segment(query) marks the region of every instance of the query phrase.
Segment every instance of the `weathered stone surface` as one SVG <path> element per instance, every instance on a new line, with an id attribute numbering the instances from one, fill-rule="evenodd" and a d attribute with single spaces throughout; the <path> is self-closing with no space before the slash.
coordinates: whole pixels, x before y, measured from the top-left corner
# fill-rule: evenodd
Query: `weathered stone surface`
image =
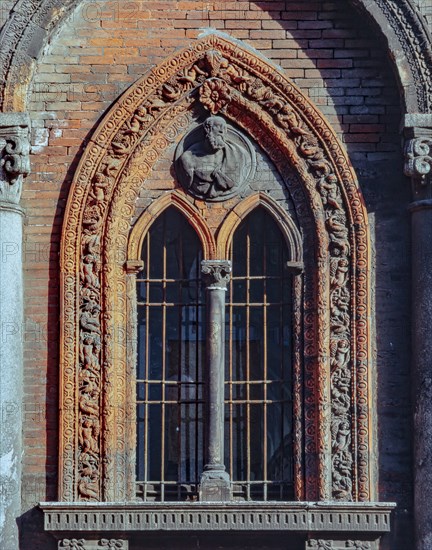
<path id="1" fill-rule="evenodd" d="M 201 267 L 206 286 L 207 302 L 207 334 L 206 367 L 207 376 L 205 378 L 207 399 L 206 408 L 207 445 L 204 470 L 201 477 L 199 495 L 201 501 L 223 501 L 227 502 L 231 500 L 231 488 L 230 477 L 225 470 L 224 459 L 224 384 L 225 362 L 225 297 L 231 273 L 231 262 L 227 260 L 203 260 Z"/>
<path id="2" fill-rule="evenodd" d="M 176 163 L 176 172 L 178 178 L 187 192 L 198 198 L 206 200 L 226 200 L 238 194 L 242 189 L 255 170 L 255 160 L 251 144 L 242 136 L 243 143 L 239 140 L 240 134 L 229 128 L 224 118 L 217 116 L 211 116 L 198 128 L 193 130 L 180 145 L 180 151 L 177 150 L 176 155 L 181 152 Z"/>
<path id="3" fill-rule="evenodd" d="M 390 516 L 395 504 L 383 503 L 328 503 L 296 502 L 288 503 L 254 502 L 208 503 L 204 502 L 162 503 L 45 503 L 39 504 L 44 513 L 45 530 L 58 536 L 63 532 L 74 532 L 77 538 L 85 536 L 85 532 L 115 531 L 126 529 L 131 532 L 170 531 L 175 532 L 208 530 L 238 532 L 252 531 L 317 532 L 350 532 L 348 539 L 358 539 L 359 533 L 367 532 L 372 539 L 374 534 L 381 534 L 390 531 Z"/>
<path id="4" fill-rule="evenodd" d="M 412 204 L 412 243 L 413 253 L 412 262 L 413 284 L 413 395 L 414 417 L 414 471 L 415 489 L 414 493 L 416 534 L 417 538 L 417 550 L 429 550 L 432 546 L 432 381 L 432 249 L 431 245 L 432 227 L 432 200 Z"/>
<path id="5" fill-rule="evenodd" d="M 10 550 L 18 550 L 18 531 L 17 520 L 21 512 L 21 483 L 22 431 L 23 341 L 23 289 L 22 266 L 22 210 L 17 206 L 0 203 L 0 324 L 1 334 L 0 357 L 0 492 L 1 499 L 0 514 L 0 548 Z"/>
<path id="6" fill-rule="evenodd" d="M 29 174 L 30 169 L 29 154 L 30 150 L 29 139 L 29 130 L 30 122 L 28 114 L 24 113 L 8 113 L 4 114 L 0 114 L 0 201 L 9 203 L 18 204 L 21 197 L 23 178 Z"/>

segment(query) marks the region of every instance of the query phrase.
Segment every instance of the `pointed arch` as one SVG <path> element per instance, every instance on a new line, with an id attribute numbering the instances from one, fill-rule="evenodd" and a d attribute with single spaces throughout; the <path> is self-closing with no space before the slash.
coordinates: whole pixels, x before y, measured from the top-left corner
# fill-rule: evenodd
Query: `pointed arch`
<path id="1" fill-rule="evenodd" d="M 368 500 L 374 497 L 372 454 L 369 438 L 370 425 L 369 394 L 370 348 L 368 322 L 370 308 L 368 227 L 366 212 L 353 169 L 332 128 L 305 95 L 270 62 L 225 37 L 207 35 L 151 70 L 124 94 L 105 117 L 83 155 L 76 172 L 67 205 L 61 248 L 62 302 L 61 346 L 62 350 L 62 403 L 69 405 L 61 410 L 62 438 L 60 494 L 63 500 L 122 500 L 131 498 L 131 472 L 124 469 L 133 451 L 123 415 L 128 408 L 127 380 L 131 373 L 126 342 L 117 335 L 127 332 L 127 275 L 125 266 L 135 202 L 162 153 L 178 141 L 191 125 L 190 113 L 201 100 L 200 90 L 209 79 L 226 91 L 223 114 L 252 136 L 272 160 L 290 190 L 304 234 L 305 260 L 302 349 L 297 350 L 304 363 L 304 419 L 297 423 L 295 437 L 304 444 L 304 468 L 298 463 L 297 497 L 312 500 Z M 183 210 L 208 245 L 208 255 L 216 253 L 215 239 L 183 191 L 179 190 L 158 200 L 160 209 L 172 204 Z M 101 418 L 101 427 L 90 464 L 79 442 L 84 422 L 97 424 Z M 83 342 L 94 342 L 91 360 L 98 364 L 97 380 L 92 380 L 93 402 L 89 405 L 88 386 L 79 382 L 88 370 Z M 278 209 L 270 199 L 259 197 L 260 202 L 278 219 Z M 141 229 L 147 227 L 157 200 L 142 217 Z M 350 393 L 343 402 L 335 400 L 348 386 Z M 342 444 L 337 443 L 339 430 L 347 431 Z M 293 242 L 300 255 L 299 236 L 296 232 Z M 239 206 L 231 225 L 243 214 Z M 168 93 L 174 85 L 177 94 Z M 136 238 L 132 247 L 136 254 Z"/>
<path id="2" fill-rule="evenodd" d="M 291 255 L 290 261 L 298 264 L 299 267 L 303 265 L 303 258 L 301 236 L 292 218 L 267 194 L 260 192 L 246 198 L 237 204 L 230 212 L 219 229 L 217 237 L 217 255 L 221 258 L 228 258 L 233 237 L 236 230 L 246 216 L 256 208 L 261 207 L 273 218 L 283 235 Z"/>
<path id="3" fill-rule="evenodd" d="M 147 233 L 155 219 L 163 212 L 170 207 L 175 208 L 181 212 L 196 232 L 200 240 L 203 250 L 204 259 L 212 259 L 215 257 L 216 245 L 214 237 L 209 228 L 206 222 L 198 210 L 180 193 L 175 191 L 159 198 L 153 203 L 143 212 L 134 225 L 129 237 L 127 257 L 128 261 L 140 260 L 142 247 Z"/>

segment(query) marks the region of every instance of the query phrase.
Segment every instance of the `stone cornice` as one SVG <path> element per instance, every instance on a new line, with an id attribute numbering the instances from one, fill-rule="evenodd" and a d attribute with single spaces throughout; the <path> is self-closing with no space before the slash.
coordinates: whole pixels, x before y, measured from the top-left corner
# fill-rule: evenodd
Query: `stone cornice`
<path id="1" fill-rule="evenodd" d="M 181 503 L 69 503 L 43 502 L 39 504 L 44 514 L 44 527 L 46 531 L 58 534 L 64 532 L 129 532 L 168 531 L 172 532 L 213 530 L 218 531 L 269 531 L 383 533 L 390 531 L 390 514 L 395 507 L 395 503 L 363 503 L 303 502 L 283 503 L 279 502 Z"/>

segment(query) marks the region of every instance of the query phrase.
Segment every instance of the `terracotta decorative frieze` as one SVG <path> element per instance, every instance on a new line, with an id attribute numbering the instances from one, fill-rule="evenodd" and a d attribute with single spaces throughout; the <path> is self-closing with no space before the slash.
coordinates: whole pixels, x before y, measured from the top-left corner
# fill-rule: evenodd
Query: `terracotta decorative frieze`
<path id="1" fill-rule="evenodd" d="M 263 148 L 283 175 L 288 164 L 302 182 L 302 190 L 293 194 L 295 205 L 310 221 L 312 249 L 307 253 L 314 267 L 305 273 L 302 349 L 298 351 L 304 362 L 305 399 L 295 437 L 305 440 L 303 459 L 298 461 L 296 485 L 311 499 L 367 500 L 371 497 L 368 388 L 369 350 L 369 265 L 367 219 L 351 164 L 331 129 L 305 96 L 268 62 L 220 36 L 208 35 L 151 70 L 121 97 L 96 132 L 79 165 L 69 199 L 63 232 L 61 269 L 63 282 L 62 363 L 63 392 L 62 401 L 61 495 L 64 500 L 111 500 L 125 498 L 130 484 L 126 478 L 128 455 L 134 445 L 125 428 L 130 411 L 127 400 L 127 372 L 126 345 L 118 335 L 126 325 L 126 288 L 124 264 L 134 202 L 142 184 L 163 151 L 188 131 L 188 112 L 206 103 L 229 120 L 233 120 Z M 129 168 L 138 154 L 140 159 L 140 178 L 132 177 Z M 79 357 L 74 343 L 78 328 Z M 215 80 L 225 83 L 212 90 Z"/>
<path id="2" fill-rule="evenodd" d="M 4 113 L 0 115 L 0 201 L 8 203 L 18 204 L 21 196 L 23 179 L 29 174 L 30 168 L 29 151 L 30 153 L 29 132 L 30 120 L 28 115 L 24 113 Z"/>
<path id="3" fill-rule="evenodd" d="M 0 34 L 0 81 L 7 83 L 0 91 L 0 106 L 5 110 L 20 110 L 25 108 L 29 85 L 34 65 L 51 34 L 57 30 L 74 8 L 78 7 L 81 0 L 19 0 L 14 7 Z M 364 13 L 369 11 L 378 22 L 389 43 L 389 49 L 392 57 L 397 59 L 401 49 L 407 62 L 406 68 L 397 66 L 401 82 L 405 83 L 406 103 L 414 111 L 429 112 L 431 101 L 432 73 L 431 69 L 432 49 L 430 34 L 425 23 L 413 4 L 411 0 L 350 0 L 354 5 L 358 5 Z M 391 40 L 394 33 L 396 40 Z"/>

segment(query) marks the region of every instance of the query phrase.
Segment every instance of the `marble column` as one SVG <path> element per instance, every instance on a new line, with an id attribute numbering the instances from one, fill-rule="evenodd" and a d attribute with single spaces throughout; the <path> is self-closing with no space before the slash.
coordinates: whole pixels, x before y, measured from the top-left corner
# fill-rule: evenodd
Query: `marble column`
<path id="1" fill-rule="evenodd" d="M 23 179 L 29 172 L 29 119 L 26 113 L 0 113 L 0 301 L 0 328 L 1 334 L 0 357 L 0 408 L 1 412 L 0 443 L 0 548 L 15 550 L 19 549 L 18 523 L 21 509 L 22 415 L 23 359 L 23 290 L 22 267 L 22 238 L 23 212 L 19 205 Z"/>
<path id="2" fill-rule="evenodd" d="M 414 423 L 414 505 L 416 545 L 416 550 L 430 550 L 432 546 L 432 372 L 432 115 L 407 115 L 405 119 L 406 155 L 405 173 L 412 178 L 412 184 L 414 200 L 410 206 L 412 227 L 412 377 Z"/>
<path id="3" fill-rule="evenodd" d="M 228 260 L 203 260 L 202 265 L 202 271 L 206 287 L 207 335 L 206 368 L 204 375 L 206 394 L 206 412 L 207 440 L 204 470 L 201 477 L 199 495 L 201 501 L 226 501 L 231 500 L 231 486 L 229 474 L 225 471 L 224 458 L 224 407 L 225 335 L 225 298 L 228 284 L 230 279 L 231 265 Z"/>

